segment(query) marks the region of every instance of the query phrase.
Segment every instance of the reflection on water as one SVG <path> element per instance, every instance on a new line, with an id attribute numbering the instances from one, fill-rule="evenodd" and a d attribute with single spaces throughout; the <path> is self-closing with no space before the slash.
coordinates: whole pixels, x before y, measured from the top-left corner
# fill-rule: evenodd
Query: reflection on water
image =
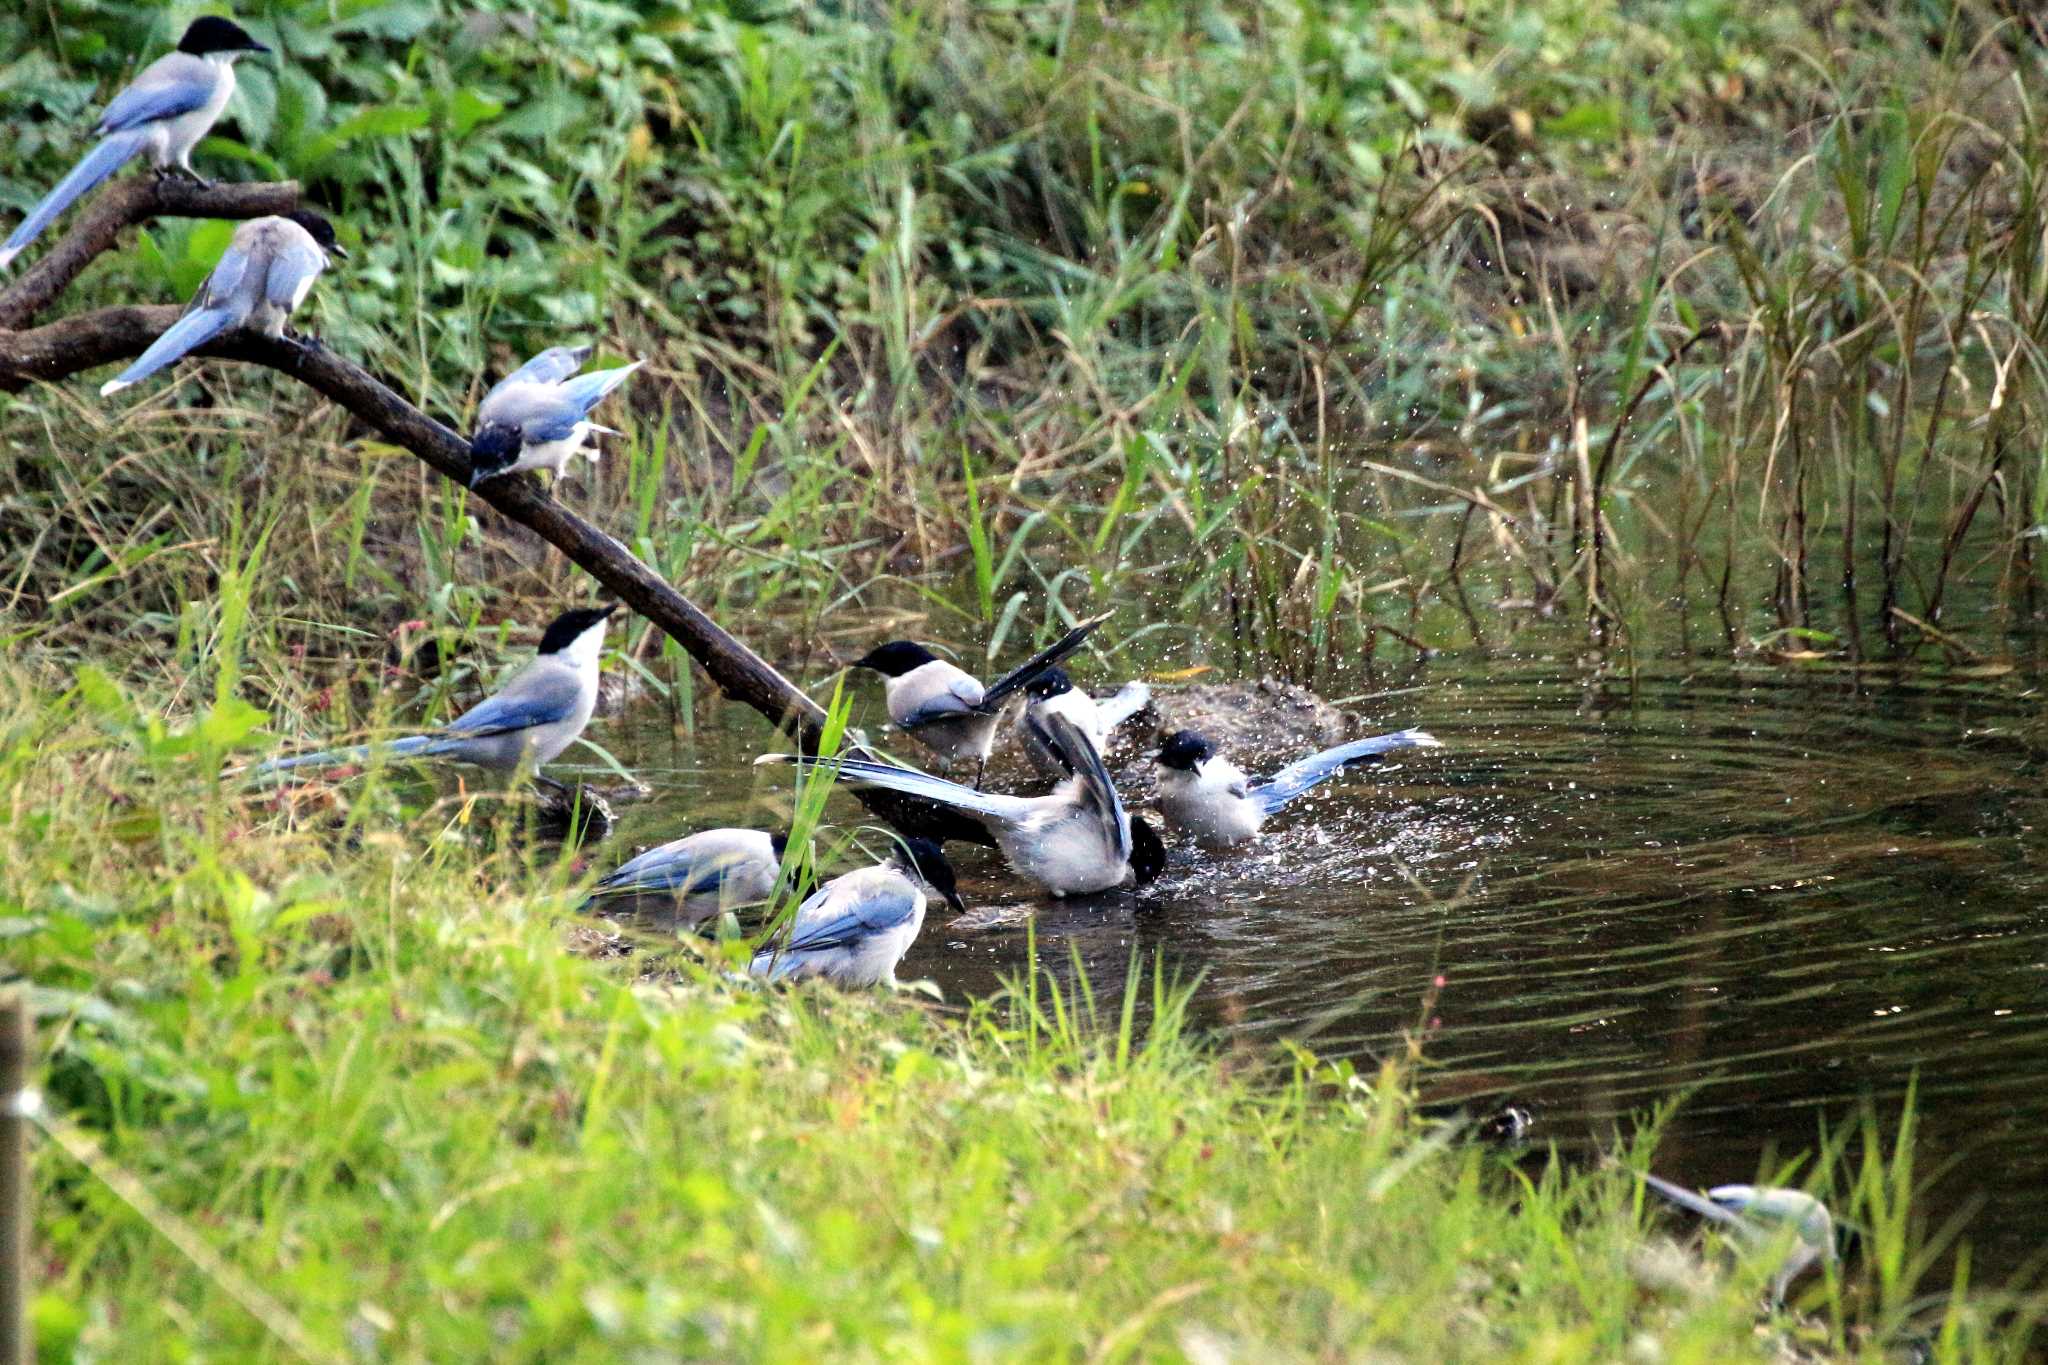
<path id="1" fill-rule="evenodd" d="M 1659 1099 L 1691 1091 L 1661 1153 L 1669 1168 L 1700 1184 L 1751 1178 L 1768 1154 L 1804 1151 L 1868 1097 L 1887 1115 L 1917 1075 L 1924 1128 L 1922 1168 L 1947 1170 L 1927 1199 L 1932 1219 L 1982 1201 L 1968 1229 L 1982 1265 L 2013 1264 L 2048 1235 L 2048 876 L 2038 701 L 2023 683 L 1852 682 L 1725 666 L 1587 686 L 1561 665 L 1441 662 L 1376 719 L 1431 728 L 1448 747 L 1327 788 L 1282 814 L 1256 849 L 1215 856 L 1178 846 L 1166 877 L 1143 894 L 1037 907 L 1037 949 L 1046 969 L 1064 975 L 1078 956 L 1098 993 L 1118 991 L 1134 957 L 1202 978 L 1197 1018 L 1218 1032 L 1260 1040 L 1304 1038 L 1322 1055 L 1372 1054 L 1414 1027 L 1430 979 L 1445 976 L 1427 1048 L 1446 1091 L 1513 1098 L 1536 1112 L 1535 1140 L 1578 1144 Z M 687 737 L 647 711 L 598 735 L 656 789 L 604 856 L 711 824 L 773 822 L 788 788 L 746 767 L 769 736 L 753 714 L 725 706 Z M 970 929 L 932 918 L 900 974 L 937 980 L 950 998 L 994 989 L 1028 951 L 1022 927 Z M 954 845 L 970 907 L 1029 903 L 993 852 Z M 1256 773 L 1296 755 L 1241 755 Z M 841 796 L 833 810 L 857 821 L 860 807 Z"/>

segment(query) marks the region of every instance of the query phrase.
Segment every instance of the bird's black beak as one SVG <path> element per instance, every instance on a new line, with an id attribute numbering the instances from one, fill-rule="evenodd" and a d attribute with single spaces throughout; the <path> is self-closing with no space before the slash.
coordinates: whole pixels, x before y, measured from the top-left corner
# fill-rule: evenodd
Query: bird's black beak
<path id="1" fill-rule="evenodd" d="M 467 481 L 467 486 L 473 490 L 490 475 L 489 471 L 473 465 Z"/>
<path id="2" fill-rule="evenodd" d="M 270 47 L 258 41 L 252 40 L 245 50 L 251 52 L 269 54 L 273 51 Z"/>
<path id="3" fill-rule="evenodd" d="M 945 894 L 945 899 L 954 912 L 964 914 L 967 908 L 956 889 L 948 889 Z"/>
<path id="4" fill-rule="evenodd" d="M 607 619 L 622 608 L 624 604 L 615 600 L 600 609 L 600 619 Z"/>
<path id="5" fill-rule="evenodd" d="M 349 259 L 349 252 L 337 242 L 334 246 L 328 249 L 328 254 L 343 260 Z"/>

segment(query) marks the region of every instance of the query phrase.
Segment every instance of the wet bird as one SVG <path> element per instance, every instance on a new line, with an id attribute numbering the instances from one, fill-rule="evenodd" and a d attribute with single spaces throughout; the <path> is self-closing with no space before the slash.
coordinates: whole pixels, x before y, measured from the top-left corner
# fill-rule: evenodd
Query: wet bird
<path id="1" fill-rule="evenodd" d="M 771 980 L 823 977 L 847 988 L 895 985 L 895 969 L 920 932 L 929 897 L 943 898 L 956 912 L 964 909 L 956 888 L 954 872 L 937 843 L 909 837 L 883 863 L 844 874 L 824 884 L 799 906 L 784 939 L 757 952 L 750 965 L 750 975 Z"/>
<path id="2" fill-rule="evenodd" d="M 1182 729 L 1167 738 L 1154 761 L 1160 769 L 1158 807 L 1168 826 L 1188 833 L 1206 847 L 1224 847 L 1253 837 L 1274 812 L 1345 768 L 1377 760 L 1387 754 L 1408 749 L 1442 747 L 1426 730 L 1410 729 L 1352 742 L 1322 751 L 1286 767 L 1262 783 L 1255 783 L 1200 733 Z"/>
<path id="3" fill-rule="evenodd" d="M 476 428 L 470 439 L 471 469 L 468 486 L 524 470 L 547 469 L 559 476 L 571 458 L 581 451 L 595 464 L 601 452 L 590 438 L 597 434 L 620 434 L 587 419 L 594 407 L 644 365 L 644 361 L 586 374 L 577 373 L 593 352 L 592 346 L 549 348 L 535 356 L 490 389 L 478 407 Z"/>
<path id="4" fill-rule="evenodd" d="M 1042 885 L 1055 897 L 1091 894 L 1150 879 L 1163 864 L 1163 852 L 1148 827 L 1142 836 L 1121 802 L 1105 765 L 1085 734 L 1067 716 L 1056 713 L 1046 718 L 1046 738 L 1072 771 L 1048 796 L 1022 797 L 986 793 L 908 768 L 863 760 L 823 761 L 782 754 L 764 755 L 756 763 L 792 763 L 829 768 L 839 781 L 855 787 L 880 788 L 923 798 L 959 811 L 982 824 L 1015 872 Z"/>
<path id="5" fill-rule="evenodd" d="M 554 759 L 579 737 L 592 715 L 597 697 L 600 659 L 607 619 L 618 607 L 614 604 L 598 608 L 575 608 L 560 614 L 544 631 L 536 657 L 490 697 L 435 731 L 402 739 L 270 760 L 251 769 L 252 776 L 309 766 L 360 762 L 374 754 L 398 758 L 432 758 L 510 773 L 528 765 L 536 770 Z"/>
<path id="6" fill-rule="evenodd" d="M 1670 1202 L 1726 1228 L 1750 1249 L 1760 1249 L 1787 1240 L 1787 1229 L 1791 1230 L 1790 1246 L 1771 1278 L 1772 1305 L 1782 1307 L 1789 1284 L 1817 1262 L 1833 1263 L 1837 1257 L 1835 1222 L 1826 1205 L 1809 1194 L 1786 1188 L 1740 1184 L 1717 1186 L 1702 1195 L 1644 1172 L 1640 1175 L 1645 1185 Z"/>
<path id="7" fill-rule="evenodd" d="M 773 895 L 787 843 L 787 835 L 742 828 L 714 828 L 663 843 L 623 863 L 599 881 L 581 908 L 587 912 L 602 900 L 635 896 L 664 896 L 674 899 L 684 919 L 695 924 L 727 910 L 764 903 Z"/>
<path id="8" fill-rule="evenodd" d="M 976 787 L 980 785 L 999 725 L 1001 714 L 1010 699 L 1079 647 L 1108 616 L 1103 614 L 1077 624 L 1058 641 L 986 687 L 959 667 L 938 658 L 923 646 L 903 639 L 877 646 L 850 666 L 879 672 L 885 679 L 885 700 L 892 724 L 934 753 L 946 765 L 969 759 L 976 763 Z"/>
<path id="9" fill-rule="evenodd" d="M 1044 717 L 1054 712 L 1066 714 L 1091 741 L 1098 752 L 1107 752 L 1110 733 L 1150 703 L 1151 690 L 1144 682 L 1131 681 L 1109 698 L 1098 701 L 1075 686 L 1063 669 L 1051 666 L 1025 686 L 1028 703 L 1018 715 L 1014 730 L 1027 758 L 1042 777 L 1056 781 L 1068 773 L 1046 738 Z"/>
<path id="10" fill-rule="evenodd" d="M 1 271 L 69 206 L 138 154 L 147 154 L 160 175 L 174 169 L 204 184 L 189 163 L 192 151 L 220 117 L 236 86 L 233 64 L 242 53 L 270 51 L 235 23 L 213 15 L 195 19 L 186 29 L 175 51 L 155 60 L 109 102 L 93 130 L 100 140 L 88 154 L 45 196 L 0 247 Z"/>
<path id="11" fill-rule="evenodd" d="M 302 211 L 250 220 L 237 227 L 224 253 L 183 314 L 119 375 L 101 386 L 103 398 L 142 381 L 220 335 L 246 326 L 274 339 L 284 336 L 287 320 L 306 297 L 331 257 L 347 258 L 330 221 L 316 212 Z"/>

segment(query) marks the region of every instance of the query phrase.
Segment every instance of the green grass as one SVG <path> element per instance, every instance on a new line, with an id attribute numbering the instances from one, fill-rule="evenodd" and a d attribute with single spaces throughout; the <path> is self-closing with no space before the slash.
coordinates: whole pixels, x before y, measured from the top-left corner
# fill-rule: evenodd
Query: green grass
<path id="1" fill-rule="evenodd" d="M 44 1086 L 58 1115 L 154 1201 L 146 1218 L 50 1141 L 37 1146 L 39 1322 L 47 1359 L 291 1359 L 234 1292 L 246 1276 L 261 1309 L 333 1358 L 415 1360 L 1215 1358 L 1772 1360 L 1780 1348 L 1875 1360 L 1906 1335 L 1934 1340 L 1939 1360 L 2020 1359 L 2026 1335 L 1963 1297 L 1917 1299 L 1927 1251 L 1910 1232 L 1911 1151 L 1866 1145 L 1797 1171 L 1875 1231 L 1871 1268 L 1807 1289 L 1814 1315 L 1754 1330 L 1769 1257 L 1723 1269 L 1661 1246 L 1620 1167 L 1650 1161 L 1653 1125 L 1603 1167 L 1504 1158 L 1415 1108 L 1427 1061 L 1411 1049 L 1361 1072 L 1309 1056 L 1214 1052 L 1182 1022 L 1182 992 L 1139 969 L 1120 1000 L 1036 978 L 1005 999 L 935 1008 L 917 998 L 738 988 L 688 945 L 651 943 L 623 958 L 574 916 L 576 874 L 562 856 L 521 840 L 516 815 L 481 799 L 431 802 L 371 779 L 292 819 L 217 776 L 222 755 L 249 741 L 239 705 L 215 702 L 165 726 L 162 693 L 8 667 L 0 676 L 0 929 L 40 1011 Z M 175 1238 L 228 1267 L 199 1271 Z"/>

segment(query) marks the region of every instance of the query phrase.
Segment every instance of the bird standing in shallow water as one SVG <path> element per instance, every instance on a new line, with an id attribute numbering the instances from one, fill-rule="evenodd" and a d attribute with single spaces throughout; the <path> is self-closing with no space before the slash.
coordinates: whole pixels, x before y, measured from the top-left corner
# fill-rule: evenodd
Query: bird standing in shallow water
<path id="1" fill-rule="evenodd" d="M 1007 700 L 1074 651 L 1107 617 L 1106 613 L 1077 624 L 1058 641 L 987 687 L 962 669 L 935 656 L 923 646 L 910 641 L 894 641 L 876 647 L 850 666 L 878 672 L 884 676 L 886 705 L 893 725 L 934 753 L 946 765 L 972 758 L 976 765 L 975 787 L 979 788 Z"/>
<path id="2" fill-rule="evenodd" d="M 617 608 L 615 604 L 599 608 L 578 608 L 562 613 L 544 631 L 536 657 L 493 695 L 434 732 L 396 740 L 270 760 L 249 770 L 255 776 L 307 766 L 361 762 L 375 753 L 392 757 L 441 759 L 508 773 L 530 764 L 535 770 L 553 760 L 581 735 L 595 708 L 606 620 Z"/>
<path id="3" fill-rule="evenodd" d="M 1200 733 L 1186 729 L 1169 736 L 1154 760 L 1160 770 L 1158 807 L 1169 827 L 1187 832 L 1205 847 L 1224 847 L 1247 840 L 1257 834 L 1267 818 L 1296 798 L 1347 767 L 1365 763 L 1404 749 L 1442 747 L 1429 732 L 1412 728 L 1327 749 L 1287 767 L 1263 783 L 1255 783 Z"/>
<path id="4" fill-rule="evenodd" d="M 956 911 L 964 909 L 956 888 L 954 871 L 935 842 L 909 837 L 883 863 L 844 874 L 824 884 L 799 907 L 783 940 L 758 951 L 750 965 L 750 974 L 771 981 L 823 977 L 841 986 L 856 988 L 896 984 L 895 969 L 920 932 L 929 896 L 941 897 Z"/>
<path id="5" fill-rule="evenodd" d="M 740 828 L 718 828 L 703 831 L 659 845 L 627 861 L 600 880 L 581 908 L 587 912 L 601 900 L 634 896 L 667 896 L 674 900 L 687 923 L 699 923 L 726 910 L 764 903 L 772 897 L 788 840 L 785 834 Z"/>
<path id="6" fill-rule="evenodd" d="M 838 780 L 853 786 L 893 790 L 946 805 L 981 823 L 1015 871 L 1045 887 L 1055 897 L 1090 894 L 1149 879 L 1163 866 L 1164 852 L 1149 829 L 1129 816 L 1098 753 L 1072 720 L 1060 713 L 1047 717 L 1047 737 L 1072 774 L 1046 796 L 1022 797 L 985 793 L 909 768 L 859 760 L 823 761 L 782 754 L 764 755 L 757 764 L 789 763 L 830 768 Z"/>
<path id="7" fill-rule="evenodd" d="M 140 382 L 217 337 L 246 326 L 274 339 L 284 336 L 287 320 L 304 300 L 331 257 L 347 258 L 330 221 L 318 213 L 300 210 L 287 215 L 263 217 L 242 223 L 235 231 L 226 250 L 182 316 L 161 334 L 125 371 L 100 387 L 103 398 Z"/>
<path id="8" fill-rule="evenodd" d="M 109 102 L 93 130 L 101 140 L 37 205 L 0 247 L 0 271 L 74 202 L 138 154 L 147 153 L 159 174 L 175 169 L 204 184 L 190 164 L 191 152 L 218 120 L 235 89 L 234 61 L 244 53 L 270 51 L 235 23 L 216 16 L 201 16 L 187 27 L 176 50 L 153 62 Z"/>

